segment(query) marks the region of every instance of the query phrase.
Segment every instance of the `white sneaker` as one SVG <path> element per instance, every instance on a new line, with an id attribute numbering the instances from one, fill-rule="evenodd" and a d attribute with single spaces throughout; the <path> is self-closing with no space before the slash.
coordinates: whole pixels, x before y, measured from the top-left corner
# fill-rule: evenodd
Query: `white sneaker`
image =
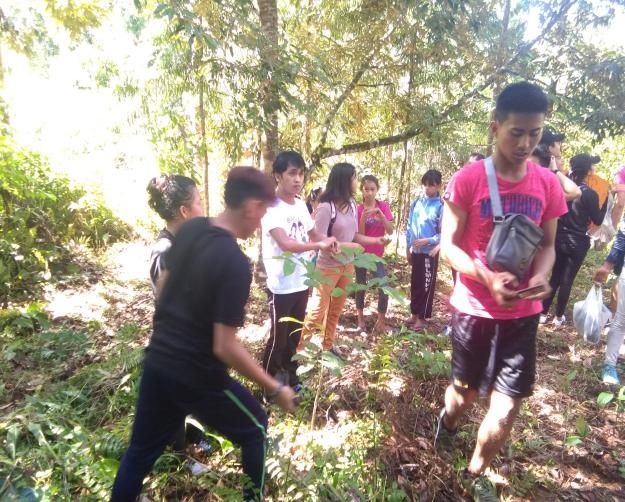
<path id="1" fill-rule="evenodd" d="M 548 316 L 549 315 L 544 314 L 540 314 L 539 320 L 539 324 L 545 324 L 547 322 Z"/>
<path id="2" fill-rule="evenodd" d="M 556 315 L 556 318 L 555 316 L 552 322 L 554 328 L 559 328 L 565 323 L 566 319 L 566 318 L 563 314 L 559 319 Z"/>

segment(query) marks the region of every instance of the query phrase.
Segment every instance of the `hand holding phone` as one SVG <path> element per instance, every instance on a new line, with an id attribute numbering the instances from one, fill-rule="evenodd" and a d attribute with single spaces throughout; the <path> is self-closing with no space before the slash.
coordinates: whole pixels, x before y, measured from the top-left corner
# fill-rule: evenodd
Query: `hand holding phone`
<path id="1" fill-rule="evenodd" d="M 525 299 L 542 293 L 545 291 L 545 287 L 541 284 L 541 285 L 530 287 L 516 291 L 514 297 L 518 299 Z"/>

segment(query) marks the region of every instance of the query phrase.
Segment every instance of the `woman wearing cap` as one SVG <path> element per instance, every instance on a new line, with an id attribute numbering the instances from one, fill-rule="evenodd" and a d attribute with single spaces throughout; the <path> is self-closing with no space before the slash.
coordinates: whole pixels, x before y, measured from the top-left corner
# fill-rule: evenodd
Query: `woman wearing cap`
<path id="1" fill-rule="evenodd" d="M 601 224 L 605 214 L 605 208 L 599 209 L 597 193 L 586 185 L 586 180 L 593 170 L 593 165 L 599 162 L 600 158 L 585 154 L 579 154 L 570 159 L 571 171 L 569 177 L 580 187 L 582 194 L 580 198 L 572 202 L 567 202 L 569 212 L 559 219 L 556 237 L 556 259 L 550 280 L 551 292 L 549 296 L 543 300 L 543 312 L 541 316 L 541 322 L 546 322 L 549 309 L 557 291 L 558 297 L 553 323 L 554 327 L 560 327 L 565 321 L 564 313 L 570 296 L 572 285 L 590 247 L 590 238 L 587 234 L 589 223 Z"/>

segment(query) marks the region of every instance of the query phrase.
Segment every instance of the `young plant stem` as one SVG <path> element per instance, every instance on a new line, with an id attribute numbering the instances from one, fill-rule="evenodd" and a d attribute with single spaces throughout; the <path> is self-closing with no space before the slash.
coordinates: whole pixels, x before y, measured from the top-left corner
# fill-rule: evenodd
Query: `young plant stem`
<path id="1" fill-rule="evenodd" d="M 310 427 L 311 432 L 314 429 L 314 425 L 318 403 L 320 397 L 320 393 L 322 384 L 322 379 L 324 367 L 320 365 L 319 377 L 313 407 L 311 420 Z"/>
<path id="2" fill-rule="evenodd" d="M 281 492 L 284 500 L 286 500 L 286 496 L 287 494 L 289 477 L 290 469 L 292 462 L 293 457 L 292 453 L 289 457 L 285 474 L 285 478 L 282 487 Z M 301 414 L 297 421 L 293 437 L 296 438 L 298 437 L 299 429 L 302 422 L 302 418 Z"/>

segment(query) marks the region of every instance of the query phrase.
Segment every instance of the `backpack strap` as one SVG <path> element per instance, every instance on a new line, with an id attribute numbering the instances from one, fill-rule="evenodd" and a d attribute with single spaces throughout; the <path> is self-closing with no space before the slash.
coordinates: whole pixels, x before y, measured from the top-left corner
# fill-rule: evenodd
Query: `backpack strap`
<path id="1" fill-rule="evenodd" d="M 492 156 L 490 156 L 484 160 L 485 170 L 489 189 L 491 204 L 491 208 L 493 216 L 493 221 L 497 223 L 503 221 L 503 214 L 497 181 L 495 169 Z"/>
<path id="2" fill-rule="evenodd" d="M 331 218 L 328 227 L 327 232 L 327 236 L 330 237 L 332 236 L 332 230 L 337 217 L 337 212 L 336 207 L 333 201 L 330 201 L 329 204 L 330 204 Z"/>

